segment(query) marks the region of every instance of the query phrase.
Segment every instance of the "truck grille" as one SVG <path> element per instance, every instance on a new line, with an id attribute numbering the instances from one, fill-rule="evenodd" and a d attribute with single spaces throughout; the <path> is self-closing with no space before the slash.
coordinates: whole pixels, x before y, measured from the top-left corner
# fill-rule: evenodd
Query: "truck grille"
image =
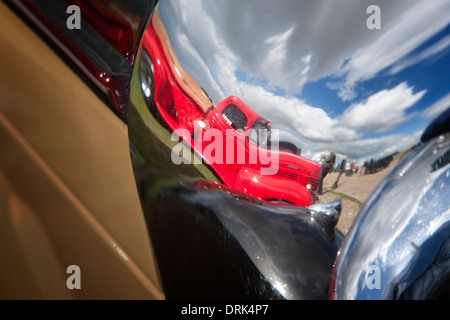
<path id="1" fill-rule="evenodd" d="M 311 186 L 311 191 L 316 192 L 319 184 L 319 180 L 312 178 L 308 178 L 308 184 L 312 185 Z"/>
<path id="2" fill-rule="evenodd" d="M 262 165 L 262 170 L 271 175 L 274 175 L 293 180 L 298 181 L 299 177 L 299 173 L 295 170 L 287 168 L 278 168 L 278 170 L 272 168 L 267 165 Z"/>

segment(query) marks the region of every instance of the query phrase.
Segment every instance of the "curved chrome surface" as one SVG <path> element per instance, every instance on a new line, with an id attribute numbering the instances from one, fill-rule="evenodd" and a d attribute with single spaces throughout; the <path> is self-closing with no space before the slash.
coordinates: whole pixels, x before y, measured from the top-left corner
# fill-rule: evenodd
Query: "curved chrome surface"
<path id="1" fill-rule="evenodd" d="M 450 132 L 432 140 L 410 152 L 394 170 L 381 183 L 358 215 L 341 251 L 336 270 L 336 299 L 388 299 L 397 298 L 418 278 L 434 259 L 441 245 L 450 235 Z M 378 272 L 376 280 L 374 272 Z M 380 282 L 377 286 L 375 280 Z M 368 281 L 373 284 L 368 286 Z"/>

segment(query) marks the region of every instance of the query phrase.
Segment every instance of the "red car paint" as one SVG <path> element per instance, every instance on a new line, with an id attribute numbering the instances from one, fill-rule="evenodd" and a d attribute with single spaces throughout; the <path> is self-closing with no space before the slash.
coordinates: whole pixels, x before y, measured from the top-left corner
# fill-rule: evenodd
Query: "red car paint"
<path id="1" fill-rule="evenodd" d="M 184 78 L 179 75 L 174 55 L 170 49 L 170 45 L 162 25 L 159 21 L 159 17 L 156 12 L 151 21 L 147 30 L 144 34 L 142 41 L 143 48 L 148 52 L 151 57 L 153 66 L 153 86 L 153 99 L 160 114 L 172 130 L 183 128 L 188 130 L 192 136 L 194 128 L 194 122 L 202 118 L 205 114 L 207 107 L 202 108 L 194 97 L 187 93 Z M 197 91 L 202 90 L 198 87 Z"/>
<path id="2" fill-rule="evenodd" d="M 268 123 L 268 121 L 255 112 L 236 96 L 231 96 L 225 99 L 212 109 L 200 102 L 187 92 L 185 79 L 180 74 L 181 67 L 175 63 L 176 58 L 171 50 L 169 41 L 158 22 L 156 14 L 149 25 L 142 42 L 143 47 L 151 57 L 153 65 L 154 88 L 153 97 L 158 112 L 162 117 L 165 123 L 193 148 L 213 170 L 228 187 L 236 189 L 260 200 L 289 205 L 308 206 L 314 203 L 317 188 L 321 173 L 321 168 L 319 164 L 291 152 L 279 150 L 262 150 L 249 139 L 251 129 L 255 123 Z M 223 161 L 216 161 L 217 153 L 213 156 L 205 151 L 216 140 L 206 141 L 202 135 L 212 129 L 223 134 L 222 151 L 216 148 L 215 153 L 219 152 L 223 157 Z M 231 106 L 236 106 L 245 116 L 248 120 L 241 131 L 234 130 L 229 119 L 224 116 L 224 111 Z M 245 162 L 239 161 L 237 151 L 240 148 L 245 151 Z M 228 145 L 224 141 L 235 141 L 234 145 Z M 270 159 L 277 159 L 277 164 L 270 163 Z"/>
<path id="3" fill-rule="evenodd" d="M 52 43 L 62 51 L 64 57 L 72 62 L 76 67 L 76 71 L 80 72 L 90 80 L 96 91 L 102 92 L 102 99 L 106 98 L 109 107 L 125 122 L 127 121 L 127 92 L 136 55 L 142 33 L 145 29 L 146 13 L 143 9 L 151 7 L 150 3 L 143 3 L 132 12 L 124 7 L 122 1 L 102 1 L 72 0 L 56 1 L 59 5 L 49 5 L 43 6 L 33 0 L 9 0 L 10 4 L 34 24 L 36 28 Z M 113 64 L 111 61 L 99 59 L 96 62 L 92 55 L 95 55 L 95 50 L 90 49 L 87 44 L 83 44 L 75 36 L 80 35 L 79 30 L 71 31 L 55 22 L 62 20 L 64 24 L 69 15 L 65 9 L 71 5 L 77 5 L 80 9 L 83 30 L 90 30 L 89 36 L 106 42 L 111 46 L 102 48 L 110 54 L 116 56 L 121 55 L 123 59 L 115 59 Z M 117 67 L 117 64 L 126 65 L 130 71 L 130 74 L 123 73 L 123 69 Z M 40 7 L 49 7 L 49 12 L 42 11 Z"/>

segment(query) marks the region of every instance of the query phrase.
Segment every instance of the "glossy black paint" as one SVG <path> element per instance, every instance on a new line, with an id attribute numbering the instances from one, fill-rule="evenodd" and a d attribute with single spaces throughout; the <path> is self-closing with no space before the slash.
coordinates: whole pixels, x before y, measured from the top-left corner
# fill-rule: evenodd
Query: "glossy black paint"
<path id="1" fill-rule="evenodd" d="M 181 186 L 173 186 L 153 191 L 154 198 L 144 204 L 148 225 L 161 273 L 166 294 L 169 299 L 323 299 L 327 297 L 331 270 L 337 249 L 340 245 L 341 239 L 326 231 L 318 224 L 304 208 L 286 208 L 282 210 L 275 206 L 266 206 L 236 199 L 225 192 L 197 190 Z"/>

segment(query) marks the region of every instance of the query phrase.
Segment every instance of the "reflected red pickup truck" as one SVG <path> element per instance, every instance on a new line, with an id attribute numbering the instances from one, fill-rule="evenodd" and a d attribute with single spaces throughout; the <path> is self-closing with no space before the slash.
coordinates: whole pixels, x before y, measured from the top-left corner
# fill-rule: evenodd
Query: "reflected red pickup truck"
<path id="1" fill-rule="evenodd" d="M 275 203 L 308 206 L 314 203 L 317 188 L 321 173 L 321 166 L 317 163 L 307 159 L 301 156 L 301 149 L 293 143 L 287 140 L 280 139 L 279 129 L 275 128 L 272 123 L 255 112 L 236 96 L 230 96 L 221 102 L 205 116 L 203 120 L 196 122 L 194 129 L 194 136 L 193 140 L 194 148 L 215 171 L 225 184 L 259 199 Z"/>
<path id="2" fill-rule="evenodd" d="M 277 130 L 273 124 L 255 112 L 236 96 L 226 98 L 213 108 L 211 100 L 202 99 L 201 89 L 177 63 L 176 57 L 167 41 L 159 39 L 164 33 L 158 19 L 153 18 L 143 39 L 143 50 L 140 64 L 142 89 L 150 107 L 154 104 L 163 121 L 197 153 L 210 167 L 225 185 L 264 201 L 289 205 L 308 206 L 314 203 L 321 172 L 321 165 L 300 156 L 302 150 L 288 139 L 278 139 Z M 171 154 L 176 157 L 176 151 Z"/>

